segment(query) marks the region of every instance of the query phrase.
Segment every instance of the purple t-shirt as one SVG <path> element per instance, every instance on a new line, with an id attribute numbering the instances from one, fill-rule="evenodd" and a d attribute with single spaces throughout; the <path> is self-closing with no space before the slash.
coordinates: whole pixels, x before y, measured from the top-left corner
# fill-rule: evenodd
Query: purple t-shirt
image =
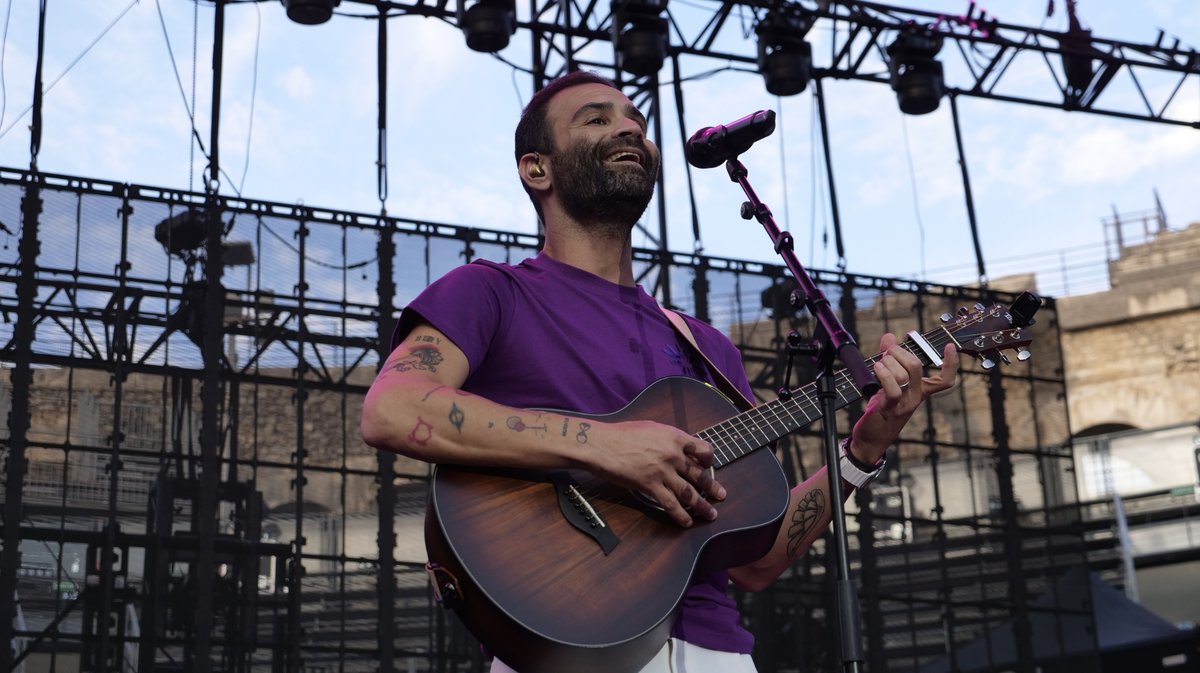
<path id="1" fill-rule="evenodd" d="M 680 375 L 711 381 L 705 368 L 670 324 L 654 299 L 640 287 L 624 287 L 541 254 L 513 266 L 480 260 L 453 270 L 430 286 L 404 309 L 392 340 L 395 347 L 422 318 L 446 335 L 467 357 L 471 369 L 463 389 L 500 403 L 521 408 L 559 408 L 600 415 L 618 410 L 654 381 L 667 376 Z M 677 637 L 709 649 L 750 654 L 754 638 L 740 626 L 736 605 L 728 595 L 728 573 L 722 572 L 694 580 L 687 590 L 672 634 Z M 686 319 L 701 349 L 749 398 L 752 394 L 738 350 L 722 333 L 690 316 Z"/>

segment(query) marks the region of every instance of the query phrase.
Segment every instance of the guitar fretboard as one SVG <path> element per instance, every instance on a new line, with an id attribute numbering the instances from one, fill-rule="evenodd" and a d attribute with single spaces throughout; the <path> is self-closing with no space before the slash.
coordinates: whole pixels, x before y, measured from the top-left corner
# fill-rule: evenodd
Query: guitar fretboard
<path id="1" fill-rule="evenodd" d="M 699 432 L 697 436 L 709 442 L 714 448 L 714 467 L 719 468 L 758 449 L 768 445 L 818 419 L 822 414 L 816 381 L 792 390 L 789 399 L 780 398 L 755 407 Z M 843 369 L 834 373 L 835 381 L 836 407 L 841 408 L 862 398 L 862 393 L 855 385 L 848 371 Z M 954 340 L 951 334 L 944 326 L 922 335 L 938 354 L 943 352 L 945 345 Z M 909 338 L 900 345 L 918 357 L 924 366 L 932 365 L 932 360 L 916 342 Z M 882 353 L 866 359 L 869 368 L 882 358 Z"/>

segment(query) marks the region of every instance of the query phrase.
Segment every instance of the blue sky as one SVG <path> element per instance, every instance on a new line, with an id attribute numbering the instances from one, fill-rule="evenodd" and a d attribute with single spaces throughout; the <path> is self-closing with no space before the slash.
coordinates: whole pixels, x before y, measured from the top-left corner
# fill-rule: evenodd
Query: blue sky
<path id="1" fill-rule="evenodd" d="M 1095 289 L 1104 234 L 1101 217 L 1153 208 L 1156 189 L 1173 229 L 1200 220 L 1196 167 L 1200 165 L 1200 130 L 963 97 L 959 109 L 982 245 L 991 275 L 1081 265 L 1070 291 Z M 44 136 L 38 166 L 45 171 L 167 187 L 201 189 L 206 161 L 191 145 L 187 105 L 195 75 L 196 129 L 208 144 L 213 5 L 182 0 L 49 0 L 45 70 Z M 234 4 L 228 8 L 219 160 L 228 175 L 219 189 L 253 198 L 373 213 L 381 210 L 376 188 L 376 22 L 342 15 L 318 27 L 288 22 L 280 2 Z M 467 50 L 461 31 L 438 20 L 406 15 L 389 23 L 389 214 L 527 233 L 536 232 L 533 210 L 516 180 L 511 131 L 531 90 L 531 77 L 490 56 Z M 827 80 L 828 118 L 848 271 L 956 283 L 974 281 L 974 259 L 948 101 L 929 116 L 902 116 L 888 87 L 872 83 Z M 743 156 L 754 185 L 783 227 L 795 235 L 800 261 L 818 268 L 835 267 L 828 201 L 811 89 L 785 99 L 769 96 L 755 72 L 728 71 L 685 83 L 686 133 L 768 107 L 778 111 L 779 130 Z M 36 2 L 6 1 L 0 167 L 29 167 L 29 115 L 36 42 Z M 1080 18 L 1097 36 L 1150 45 L 1161 31 L 1200 48 L 1200 8 L 1194 0 L 1151 0 L 1139 3 L 1079 0 Z M 777 260 L 760 225 L 738 218 L 741 191 L 719 169 L 693 170 L 703 248 L 708 254 L 760 261 Z M 669 88 L 662 92 L 669 247 L 690 253 L 695 246 L 673 99 Z M 1005 23 L 1063 29 L 1065 0 L 1046 18 L 1046 0 L 1015 0 L 983 6 Z M 1041 59 L 1018 59 L 1003 80 L 1008 91 L 1046 96 L 1054 90 Z M 1171 103 L 1177 116 L 1200 120 L 1200 78 L 1192 77 Z M 1135 106 L 1137 91 L 1122 75 L 1101 100 L 1118 107 Z M 682 22 L 709 16 L 716 5 L 672 0 L 672 10 Z M 501 55 L 525 67 L 532 56 L 528 37 L 520 32 Z M 966 0 L 911 0 L 906 6 L 958 14 L 966 10 Z M 689 58 L 683 74 L 693 75 L 728 65 L 711 59 Z M 1174 80 L 1149 78 L 1141 83 L 1153 94 L 1174 86 Z M 1062 281 L 1047 274 L 1042 289 L 1063 294 Z M 651 232 L 659 230 L 654 203 L 644 220 Z M 816 30 L 809 36 L 819 53 L 829 38 Z M 592 50 L 596 60 L 612 60 L 603 43 Z M 341 13 L 366 13 L 363 5 L 343 3 Z M 745 52 L 754 42 L 726 46 Z"/>

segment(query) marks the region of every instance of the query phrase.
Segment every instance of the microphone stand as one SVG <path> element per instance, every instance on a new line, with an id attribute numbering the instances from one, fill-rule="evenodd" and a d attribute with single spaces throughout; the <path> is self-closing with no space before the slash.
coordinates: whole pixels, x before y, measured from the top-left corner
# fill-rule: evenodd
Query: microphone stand
<path id="1" fill-rule="evenodd" d="M 735 156 L 725 162 L 731 180 L 739 184 L 749 200 L 742 203 L 741 216 L 745 219 L 756 218 L 771 238 L 776 253 L 780 255 L 799 286 L 805 306 L 820 326 L 814 343 L 821 372 L 818 378 L 818 396 L 821 402 L 823 439 L 833 512 L 832 516 L 836 549 L 836 599 L 843 670 L 858 673 L 864 661 L 859 613 L 856 592 L 849 578 L 848 544 L 841 484 L 840 463 L 835 416 L 837 395 L 833 368 L 835 360 L 840 359 L 863 398 L 867 399 L 879 389 L 878 382 L 869 370 L 856 342 L 834 313 L 828 300 L 795 256 L 793 239 L 790 233 L 779 230 L 768 207 L 759 199 L 748 180 L 748 170 Z"/>

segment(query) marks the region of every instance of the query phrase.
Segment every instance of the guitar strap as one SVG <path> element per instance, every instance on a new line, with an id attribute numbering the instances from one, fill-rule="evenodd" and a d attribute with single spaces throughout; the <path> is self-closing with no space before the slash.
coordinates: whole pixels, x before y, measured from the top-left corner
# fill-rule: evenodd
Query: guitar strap
<path id="1" fill-rule="evenodd" d="M 740 389 L 730 381 L 699 347 L 691 330 L 682 316 L 670 309 L 659 306 L 664 315 L 679 334 L 683 336 L 704 363 L 716 384 L 717 389 L 727 397 L 742 411 L 755 407 L 752 401 L 748 400 Z"/>

